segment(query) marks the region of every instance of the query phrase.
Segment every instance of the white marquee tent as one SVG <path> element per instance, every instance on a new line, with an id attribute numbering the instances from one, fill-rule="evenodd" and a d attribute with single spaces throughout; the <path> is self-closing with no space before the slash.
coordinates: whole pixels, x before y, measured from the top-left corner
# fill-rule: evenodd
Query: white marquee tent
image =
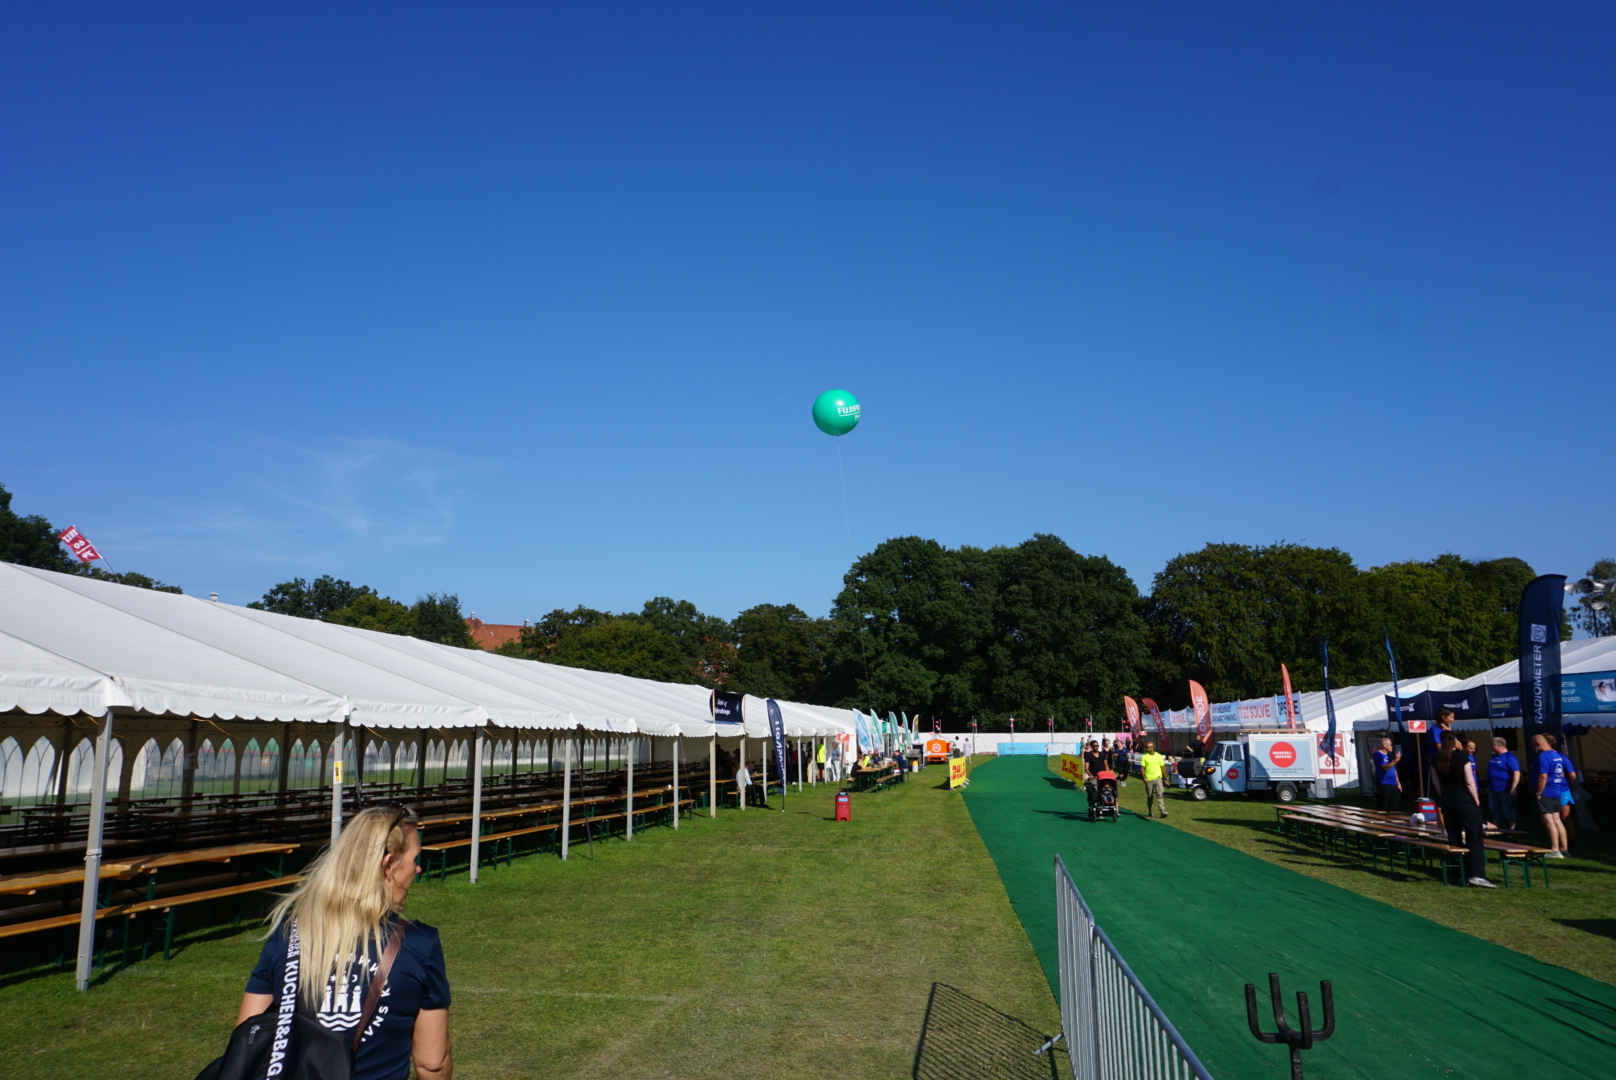
<path id="1" fill-rule="evenodd" d="M 716 788 L 716 748 L 770 735 L 765 701 L 748 696 L 740 725 L 713 722 L 707 688 L 569 668 L 30 568 L 0 563 L 0 725 L 26 725 L 45 714 L 98 718 L 86 888 L 87 910 L 91 917 L 114 723 L 187 720 L 324 725 L 336 756 L 346 733 L 414 732 L 462 730 L 475 737 L 474 817 L 479 804 L 484 741 L 502 730 L 563 733 L 569 747 L 579 732 L 646 737 L 671 749 L 676 770 L 685 738 L 708 740 L 710 781 Z M 787 738 L 799 741 L 842 736 L 854 730 L 851 711 L 779 701 Z M 333 783 L 333 832 L 340 827 L 341 782 Z M 81 948 L 80 981 L 87 979 L 88 935 Z M 65 771 L 68 746 L 63 741 L 57 767 Z"/>

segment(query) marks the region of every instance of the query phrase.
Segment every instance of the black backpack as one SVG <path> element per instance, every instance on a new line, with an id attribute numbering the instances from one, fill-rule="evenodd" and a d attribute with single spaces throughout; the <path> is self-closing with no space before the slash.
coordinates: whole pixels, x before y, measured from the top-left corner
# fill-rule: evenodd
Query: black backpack
<path id="1" fill-rule="evenodd" d="M 296 988 L 300 956 L 297 925 L 294 919 L 289 926 L 286 965 L 281 994 L 265 1011 L 240 1023 L 233 1031 L 224 1053 L 204 1068 L 195 1080 L 351 1080 L 354 1056 L 364 1032 L 373 1017 L 408 924 L 402 923 L 385 946 L 376 975 L 368 988 L 361 1017 L 351 1041 L 323 1027 L 299 1002 Z"/>

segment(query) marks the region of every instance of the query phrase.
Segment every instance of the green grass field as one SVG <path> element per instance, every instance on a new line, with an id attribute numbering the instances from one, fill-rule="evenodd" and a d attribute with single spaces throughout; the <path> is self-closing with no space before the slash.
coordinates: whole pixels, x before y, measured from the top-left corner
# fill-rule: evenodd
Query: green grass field
<path id="1" fill-rule="evenodd" d="M 450 1014 L 457 1069 L 465 1077 L 909 1077 L 932 983 L 943 982 L 1046 1033 L 1059 1028 L 1055 1001 L 959 796 L 936 787 L 945 774 L 935 767 L 890 793 L 854 796 L 854 822 L 834 824 L 830 787 L 791 797 L 786 814 L 749 810 L 650 831 L 633 842 L 574 847 L 571 862 L 535 855 L 484 872 L 475 888 L 461 876 L 415 886 L 409 913 L 441 930 L 455 1002 Z M 254 932 L 194 934 L 170 963 L 158 959 L 106 975 L 89 994 L 77 994 L 65 973 L 12 980 L 0 988 L 0 1073 L 8 1078 L 123 1077 L 135 1066 L 143 1076 L 190 1079 L 223 1045 L 258 947 Z"/>
<path id="2" fill-rule="evenodd" d="M 1616 984 L 1616 858 L 1608 841 L 1587 836 L 1575 855 L 1551 864 L 1551 889 L 1519 888 L 1484 890 L 1444 886 L 1438 874 L 1417 867 L 1410 873 L 1384 868 L 1375 872 L 1367 859 L 1328 856 L 1275 833 L 1275 804 L 1269 796 L 1214 796 L 1206 802 L 1196 802 L 1183 793 L 1171 792 L 1168 824 L 1315 878 L 1351 890 L 1472 935 L 1608 983 Z M 1143 783 L 1135 779 L 1120 791 L 1121 806 L 1142 815 L 1145 811 Z M 1050 760 L 1050 770 L 1058 774 L 1059 758 Z M 1493 880 L 1503 885 L 1493 860 Z"/>

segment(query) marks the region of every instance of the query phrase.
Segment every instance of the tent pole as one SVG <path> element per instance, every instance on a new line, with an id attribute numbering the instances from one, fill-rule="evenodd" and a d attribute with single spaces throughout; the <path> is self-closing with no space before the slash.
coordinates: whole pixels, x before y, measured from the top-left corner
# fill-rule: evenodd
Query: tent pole
<path id="1" fill-rule="evenodd" d="M 709 761 L 709 782 L 710 786 L 709 813 L 710 818 L 716 818 L 717 788 L 716 756 L 717 752 L 716 729 L 711 738 Z"/>
<path id="2" fill-rule="evenodd" d="M 675 737 L 672 750 L 673 754 L 673 826 L 676 831 L 679 827 L 680 813 L 680 797 L 681 793 L 679 769 L 683 737 L 681 733 Z"/>
<path id="3" fill-rule="evenodd" d="M 340 835 L 342 826 L 343 768 L 345 719 L 332 740 L 330 758 L 332 766 L 330 774 L 332 778 L 331 797 L 331 843 L 335 843 Z"/>
<path id="4" fill-rule="evenodd" d="M 132 753 L 130 740 L 124 738 L 119 740 L 123 746 L 123 752 L 120 767 L 119 789 L 117 800 L 120 805 L 126 812 L 131 796 L 133 770 L 135 761 L 139 754 L 139 748 L 134 748 Z"/>
<path id="5" fill-rule="evenodd" d="M 72 747 L 72 717 L 68 716 L 63 719 L 60 741 L 60 749 L 57 755 L 56 796 L 57 806 L 66 804 L 68 781 L 68 768 Z"/>
<path id="6" fill-rule="evenodd" d="M 749 777 L 751 771 L 746 768 L 746 739 L 743 733 L 739 741 L 739 766 L 737 772 L 741 769 L 745 769 Z M 745 811 L 746 791 L 737 783 L 739 810 Z"/>
<path id="7" fill-rule="evenodd" d="M 633 805 L 634 793 L 634 761 L 635 755 L 634 738 L 630 736 L 625 736 L 626 800 L 626 840 L 632 841 L 634 817 Z"/>
<path id="8" fill-rule="evenodd" d="M 108 707 L 95 743 L 92 785 L 92 794 L 86 853 L 84 858 L 85 870 L 76 973 L 77 990 L 86 991 L 89 986 L 95 944 L 96 916 L 99 903 L 99 872 L 101 864 L 106 798 L 106 784 L 113 724 L 113 710 Z"/>
<path id="9" fill-rule="evenodd" d="M 284 731 L 277 733 L 281 736 L 277 741 L 277 806 L 284 806 L 290 771 L 292 732 L 291 725 L 287 724 Z"/>
<path id="10" fill-rule="evenodd" d="M 184 757 L 182 767 L 182 803 L 188 810 L 194 800 L 195 788 L 195 777 L 198 751 L 197 744 L 197 723 L 193 718 L 188 727 L 184 747 Z M 63 789 L 65 799 L 65 779 Z M 66 762 L 64 757 L 64 768 Z"/>
<path id="11" fill-rule="evenodd" d="M 473 767 L 471 843 L 469 877 L 470 882 L 475 885 L 478 881 L 478 871 L 480 864 L 480 849 L 482 794 L 484 763 L 485 732 L 480 726 L 476 732 Z"/>
<path id="12" fill-rule="evenodd" d="M 572 771 L 572 749 L 576 734 L 569 732 L 564 743 L 564 764 L 561 851 L 561 859 L 566 860 L 569 854 L 570 838 Z"/>

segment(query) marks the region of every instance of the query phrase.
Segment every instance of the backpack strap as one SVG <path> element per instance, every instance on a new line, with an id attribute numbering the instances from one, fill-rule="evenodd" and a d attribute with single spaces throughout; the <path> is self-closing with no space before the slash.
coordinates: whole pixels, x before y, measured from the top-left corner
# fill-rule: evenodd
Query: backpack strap
<path id="1" fill-rule="evenodd" d="M 361 1040 L 373 1017 L 409 924 L 404 920 L 390 936 L 381 956 L 378 970 L 368 989 L 361 1018 L 353 1039 L 351 1051 L 356 1053 Z"/>

